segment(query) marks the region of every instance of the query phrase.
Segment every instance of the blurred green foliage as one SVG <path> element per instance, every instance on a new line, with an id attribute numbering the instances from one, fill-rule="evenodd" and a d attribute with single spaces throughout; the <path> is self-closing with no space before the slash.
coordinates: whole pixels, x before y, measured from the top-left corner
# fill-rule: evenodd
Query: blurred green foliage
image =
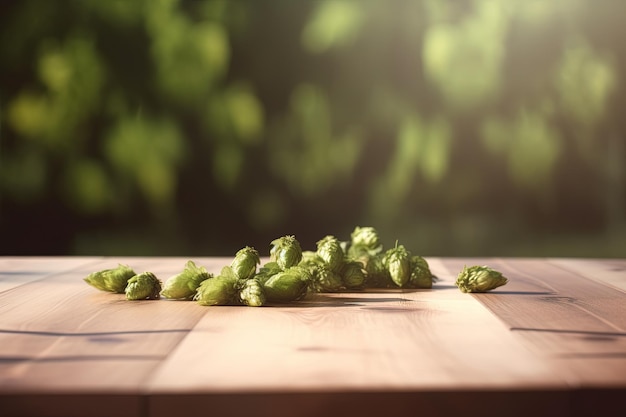
<path id="1" fill-rule="evenodd" d="M 389 247 L 397 239 L 420 255 L 623 256 L 626 251 L 626 124 L 626 43 L 622 42 L 626 2 L 619 0 L 390 0 L 325 0 L 294 2 L 283 0 L 17 0 L 1 2 L 0 9 L 0 226 L 3 254 L 231 255 L 247 244 L 264 252 L 275 237 L 294 233 L 307 249 L 327 233 L 346 239 L 355 226 L 375 226 Z"/>

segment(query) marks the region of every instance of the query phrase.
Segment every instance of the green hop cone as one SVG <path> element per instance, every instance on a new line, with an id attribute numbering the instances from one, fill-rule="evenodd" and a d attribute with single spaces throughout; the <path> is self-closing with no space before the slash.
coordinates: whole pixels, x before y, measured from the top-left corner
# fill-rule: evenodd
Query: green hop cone
<path id="1" fill-rule="evenodd" d="M 196 266 L 194 262 L 190 260 L 185 265 L 184 270 L 180 273 L 171 277 L 167 280 L 161 293 L 165 298 L 179 300 L 191 300 L 194 296 L 199 285 L 205 280 L 213 276 L 209 272 L 208 274 L 206 268 Z"/>
<path id="2" fill-rule="evenodd" d="M 260 264 L 260 258 L 257 250 L 251 247 L 246 246 L 237 252 L 230 266 L 238 279 L 248 279 L 254 276 L 258 264 Z"/>
<path id="3" fill-rule="evenodd" d="M 254 278 L 258 280 L 262 285 L 274 275 L 282 271 L 277 262 L 268 262 L 259 268 L 258 272 Z"/>
<path id="4" fill-rule="evenodd" d="M 136 274 L 129 266 L 120 264 L 116 268 L 108 269 L 91 273 L 83 280 L 88 284 L 100 290 L 116 293 L 124 293 L 126 287 L 129 279 L 136 275 Z"/>
<path id="5" fill-rule="evenodd" d="M 355 289 L 363 287 L 365 280 L 365 274 L 363 266 L 360 262 L 355 261 L 351 261 L 345 263 L 341 269 L 340 273 L 342 278 L 343 284 L 346 288 L 351 289 Z"/>
<path id="6" fill-rule="evenodd" d="M 384 258 L 384 254 L 380 254 L 372 256 L 365 256 L 358 259 L 364 265 L 365 273 L 365 287 L 372 288 L 387 288 L 395 286 L 394 282 L 392 281 L 388 270 L 383 262 Z"/>
<path id="7" fill-rule="evenodd" d="M 298 265 L 302 258 L 302 251 L 299 241 L 293 236 L 284 236 L 271 242 L 270 260 L 276 262 L 282 270 Z"/>
<path id="8" fill-rule="evenodd" d="M 219 274 L 219 275 L 206 280 L 201 283 L 196 292 L 194 299 L 199 304 L 205 306 L 230 305 L 235 303 L 237 292 L 237 279 L 232 276 Z"/>
<path id="9" fill-rule="evenodd" d="M 276 274 L 266 281 L 263 287 L 266 295 L 267 301 L 272 302 L 287 302 L 296 301 L 303 298 L 306 294 L 311 277 L 310 273 L 304 268 L 296 266 L 287 269 Z"/>
<path id="10" fill-rule="evenodd" d="M 473 266 L 469 267 L 465 266 L 463 270 L 458 275 L 455 283 L 460 290 L 465 293 L 480 292 L 486 292 L 504 285 L 509 281 L 501 273 L 486 266 Z"/>
<path id="11" fill-rule="evenodd" d="M 409 280 L 411 271 L 410 264 L 411 256 L 410 254 L 403 245 L 398 245 L 396 241 L 396 246 L 386 252 L 383 261 L 394 284 L 399 287 L 403 287 Z"/>
<path id="12" fill-rule="evenodd" d="M 344 261 L 344 252 L 338 239 L 333 236 L 329 235 L 317 242 L 317 255 L 328 265 L 329 269 L 335 272 L 339 272 Z"/>
<path id="13" fill-rule="evenodd" d="M 307 270 L 311 275 L 315 274 L 318 267 L 323 266 L 325 267 L 326 265 L 323 259 L 318 256 L 316 252 L 308 251 L 304 251 L 302 259 L 298 266 Z"/>
<path id="14" fill-rule="evenodd" d="M 305 251 L 303 254 L 303 258 L 298 267 L 306 270 L 310 276 L 309 285 L 310 290 L 316 292 L 327 292 L 336 291 L 341 288 L 342 283 L 340 277 L 329 269 L 325 261 L 314 252 L 310 251 Z"/>
<path id="15" fill-rule="evenodd" d="M 311 274 L 310 289 L 316 292 L 335 292 L 341 290 L 343 286 L 343 282 L 341 276 L 333 271 L 322 261 L 308 270 Z"/>
<path id="16" fill-rule="evenodd" d="M 256 279 L 249 279 L 242 281 L 241 287 L 239 291 L 239 298 L 240 302 L 248 306 L 256 307 L 263 306 L 266 301 L 266 296 L 263 287 L 260 282 Z"/>
<path id="17" fill-rule="evenodd" d="M 416 288 L 427 289 L 432 288 L 433 280 L 433 276 L 431 272 L 428 264 L 426 260 L 419 256 L 411 256 L 410 268 L 411 272 L 408 284 L 408 287 L 412 288 Z"/>
<path id="18" fill-rule="evenodd" d="M 147 299 L 152 300 L 160 299 L 160 293 L 162 288 L 160 280 L 151 272 L 144 272 L 134 276 L 129 280 L 125 290 L 126 300 L 143 300 Z"/>
<path id="19" fill-rule="evenodd" d="M 375 228 L 371 227 L 359 227 L 357 226 L 351 234 L 351 240 L 353 245 L 362 246 L 370 248 L 375 250 L 381 247 L 379 236 Z"/>
<path id="20" fill-rule="evenodd" d="M 315 251 L 303 251 L 302 254 L 302 258 L 300 264 L 313 262 L 315 263 L 323 261 L 319 257 Z"/>
<path id="21" fill-rule="evenodd" d="M 365 254 L 372 255 L 376 255 L 382 252 L 382 246 L 377 231 L 372 227 L 359 227 L 357 226 L 351 234 L 351 239 L 350 246 L 348 250 L 348 256 L 352 258 L 357 258 Z"/>

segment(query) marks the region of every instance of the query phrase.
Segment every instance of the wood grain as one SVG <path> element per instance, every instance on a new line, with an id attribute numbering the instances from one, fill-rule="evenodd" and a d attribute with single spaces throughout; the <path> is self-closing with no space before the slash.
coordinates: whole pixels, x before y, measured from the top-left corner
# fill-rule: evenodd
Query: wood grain
<path id="1" fill-rule="evenodd" d="M 278 411 L 264 395 L 277 396 L 281 403 L 287 397 L 318 405 L 312 409 L 298 408 L 298 415 L 313 415 L 341 405 L 345 395 L 359 398 L 362 413 L 376 409 L 376 404 L 387 404 L 381 411 L 388 409 L 389 401 L 399 392 L 407 393 L 395 407 L 408 412 L 414 406 L 432 408 L 442 400 L 423 393 L 445 392 L 451 395 L 448 410 L 467 411 L 475 407 L 462 402 L 473 393 L 477 399 L 492 390 L 521 392 L 547 390 L 560 393 L 566 386 L 563 380 L 516 341 L 510 331 L 483 306 L 454 287 L 448 272 L 433 260 L 433 271 L 442 278 L 438 289 L 409 291 L 396 290 L 343 294 L 313 295 L 296 304 L 270 308 L 215 307 L 210 309 L 153 376 L 150 385 L 151 410 L 181 409 L 193 416 L 193 407 L 187 407 L 180 394 L 193 393 L 201 397 L 208 395 L 213 407 L 216 394 L 224 394 L 227 398 L 244 392 L 254 405 L 251 409 L 237 401 L 234 407 L 242 407 L 259 415 L 289 415 L 289 411 Z M 493 406 L 499 401 L 492 397 L 493 415 L 506 410 Z M 564 407 L 565 396 L 555 395 L 555 402 Z M 226 400 L 220 414 L 229 412 Z M 556 416 L 556 407 L 546 407 Z"/>
<path id="2" fill-rule="evenodd" d="M 201 307 L 197 303 L 165 300 L 129 302 L 122 295 L 99 292 L 82 281 L 88 273 L 126 263 L 139 272 L 150 270 L 163 281 L 182 270 L 187 258 L 176 257 L 154 258 L 0 258 L 0 416 L 100 416 L 243 415 L 270 416 L 349 415 L 461 415 L 578 416 L 609 413 L 615 405 L 624 410 L 623 396 L 626 392 L 626 326 L 625 295 L 613 271 L 625 261 L 470 258 L 428 258 L 432 270 L 440 279 L 432 290 L 382 290 L 335 294 L 313 294 L 298 303 L 260 307 Z M 462 294 L 453 283 L 464 264 L 487 264 L 502 270 L 511 282 L 489 294 Z M 192 259 L 216 274 L 231 258 L 204 258 Z"/>
<path id="3" fill-rule="evenodd" d="M 82 279 L 91 272 L 115 266 L 119 263 L 127 263 L 137 271 L 151 270 L 164 278 L 183 270 L 185 259 L 166 259 L 120 258 L 113 262 L 107 258 L 77 266 L 70 262 L 65 273 L 51 274 L 46 279 L 25 283 L 0 295 L 0 384 L 18 391 L 22 388 L 36 387 L 42 390 L 110 390 L 121 392 L 139 388 L 153 370 L 194 326 L 205 312 L 193 303 L 166 301 L 127 301 L 123 294 L 114 294 L 98 291 L 84 283 Z M 61 373 L 66 375 L 59 379 Z"/>
<path id="4" fill-rule="evenodd" d="M 161 362 L 186 335 L 205 312 L 193 303 L 169 301 L 126 301 L 123 294 L 102 293 L 84 283 L 82 278 L 94 271 L 114 267 L 119 263 L 129 264 L 137 272 L 151 270 L 163 281 L 182 270 L 187 258 L 99 258 L 87 259 L 65 258 L 6 259 L 2 266 L 9 266 L 21 277 L 28 277 L 0 294 L 0 408 L 3 416 L 70 416 L 89 415 L 104 416 L 117 415 L 136 416 L 145 415 L 146 400 L 142 393 L 144 385 Z M 199 264 L 215 269 L 223 263 L 223 258 L 198 259 Z"/>
<path id="5" fill-rule="evenodd" d="M 96 257 L 77 257 L 69 258 L 47 257 L 15 257 L 0 257 L 0 293 L 11 289 L 26 283 L 42 279 L 48 276 L 60 273 L 98 261 L 102 258 Z"/>
<path id="6" fill-rule="evenodd" d="M 558 374 L 563 376 L 573 388 L 613 385 L 623 387 L 626 379 L 626 306 L 624 292 L 597 280 L 591 279 L 540 259 L 475 259 L 473 264 L 487 264 L 503 272 L 509 279 L 509 284 L 490 293 L 472 295 L 486 306 L 499 318 L 537 354 L 548 359 Z M 460 270 L 468 260 L 446 259 L 445 264 L 452 270 Z"/>
<path id="7" fill-rule="evenodd" d="M 626 259 L 587 259 L 565 258 L 555 258 L 547 260 L 551 263 L 566 269 L 574 273 L 582 275 L 586 278 L 594 280 L 613 286 L 626 292 Z"/>

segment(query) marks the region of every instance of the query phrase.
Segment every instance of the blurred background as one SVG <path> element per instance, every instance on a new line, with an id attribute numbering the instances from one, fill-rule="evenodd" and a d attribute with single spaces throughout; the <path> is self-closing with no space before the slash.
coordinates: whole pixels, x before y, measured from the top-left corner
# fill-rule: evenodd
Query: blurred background
<path id="1" fill-rule="evenodd" d="M 5 0 L 0 3 L 0 229 L 1 255 L 149 255 L 230 256 L 246 244 L 267 256 L 271 239 L 293 233 L 307 250 L 328 233 L 346 241 L 355 226 L 376 226 L 386 247 L 398 240 L 415 254 L 426 256 L 563 256 L 624 257 L 626 250 L 626 47 L 624 28 L 625 0 L 314 0 L 149 0 Z"/>

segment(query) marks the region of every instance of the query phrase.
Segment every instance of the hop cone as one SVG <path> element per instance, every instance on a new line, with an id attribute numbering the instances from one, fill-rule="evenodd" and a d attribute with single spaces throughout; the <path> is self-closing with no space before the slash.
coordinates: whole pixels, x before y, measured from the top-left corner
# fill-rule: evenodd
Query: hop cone
<path id="1" fill-rule="evenodd" d="M 284 236 L 271 242 L 272 247 L 270 251 L 270 259 L 276 262 L 282 270 L 298 265 L 302 258 L 302 251 L 299 241 L 293 236 Z"/>
<path id="2" fill-rule="evenodd" d="M 365 274 L 363 266 L 360 262 L 355 261 L 351 261 L 344 264 L 341 270 L 341 275 L 343 283 L 346 288 L 353 289 L 361 288 L 365 282 Z"/>
<path id="3" fill-rule="evenodd" d="M 333 292 L 341 290 L 343 286 L 343 282 L 341 276 L 333 271 L 322 261 L 308 270 L 311 272 L 311 279 L 310 286 L 313 291 L 320 292 Z"/>
<path id="4" fill-rule="evenodd" d="M 237 252 L 230 266 L 238 279 L 250 279 L 256 272 L 256 268 L 260 261 L 259 253 L 253 248 L 247 246 Z"/>
<path id="5" fill-rule="evenodd" d="M 383 262 L 388 271 L 391 278 L 395 285 L 402 288 L 409 280 L 411 272 L 411 264 L 410 266 L 411 256 L 404 246 L 396 244 L 396 247 L 388 250 L 385 254 Z"/>
<path id="6" fill-rule="evenodd" d="M 255 277 L 262 285 L 268 280 L 274 275 L 282 271 L 277 262 L 268 262 L 261 267 Z"/>
<path id="7" fill-rule="evenodd" d="M 382 252 L 382 246 L 377 231 L 372 227 L 359 227 L 357 226 L 352 233 L 350 247 L 348 251 L 349 258 L 357 258 L 363 255 L 363 254 L 374 255 L 378 254 Z"/>
<path id="8" fill-rule="evenodd" d="M 460 290 L 465 293 L 480 292 L 486 292 L 504 285 L 508 282 L 508 279 L 499 272 L 492 269 L 486 266 L 474 266 L 468 267 L 466 266 L 458 275 L 455 283 Z"/>
<path id="9" fill-rule="evenodd" d="M 363 257 L 359 259 L 364 265 L 366 279 L 365 282 L 365 286 L 371 288 L 388 288 L 395 285 L 391 278 L 387 269 L 383 261 L 384 257 L 382 253 L 378 255 Z"/>
<path id="10" fill-rule="evenodd" d="M 120 264 L 117 268 L 107 269 L 89 274 L 84 280 L 88 284 L 100 290 L 116 293 L 124 293 L 129 279 L 136 275 L 134 271 L 129 266 Z"/>
<path id="11" fill-rule="evenodd" d="M 300 264 L 300 265 L 305 264 L 321 262 L 323 262 L 323 260 L 319 257 L 317 253 L 313 251 L 303 251 L 302 254 L 302 258 Z"/>
<path id="12" fill-rule="evenodd" d="M 304 268 L 296 266 L 273 275 L 270 279 L 265 282 L 264 287 L 265 293 L 268 301 L 273 302 L 289 302 L 298 300 L 302 298 L 306 295 L 309 283 L 311 277 L 308 271 Z"/>
<path id="13" fill-rule="evenodd" d="M 246 305 L 255 307 L 264 305 L 266 301 L 265 291 L 259 281 L 255 279 L 246 279 L 243 283 L 239 291 L 239 298 L 241 302 Z"/>
<path id="14" fill-rule="evenodd" d="M 205 280 L 213 276 L 203 267 L 197 267 L 194 262 L 190 260 L 186 264 L 184 270 L 179 274 L 173 276 L 167 280 L 160 294 L 169 299 L 174 299 L 189 300 L 193 298 L 199 285 Z"/>
<path id="15" fill-rule="evenodd" d="M 161 282 L 152 272 L 143 272 L 133 277 L 129 280 L 125 290 L 126 298 L 128 300 L 143 300 L 147 299 L 154 300 L 159 299 L 161 290 Z"/>
<path id="16" fill-rule="evenodd" d="M 224 275 L 221 274 L 213 278 L 208 279 L 202 282 L 198 288 L 194 299 L 198 304 L 206 306 L 225 305 L 233 304 L 236 298 L 237 292 L 236 286 L 237 282 L 236 278 L 232 276 Z"/>
<path id="17" fill-rule="evenodd" d="M 336 237 L 329 235 L 317 242 L 317 255 L 328 265 L 329 269 L 335 272 L 339 271 L 344 261 L 344 253 L 339 241 Z"/>
<path id="18" fill-rule="evenodd" d="M 411 271 L 409 280 L 408 285 L 411 288 L 418 288 L 427 289 L 432 288 L 433 280 L 433 276 L 431 272 L 428 264 L 426 260 L 418 255 L 411 257 L 410 267 Z"/>

